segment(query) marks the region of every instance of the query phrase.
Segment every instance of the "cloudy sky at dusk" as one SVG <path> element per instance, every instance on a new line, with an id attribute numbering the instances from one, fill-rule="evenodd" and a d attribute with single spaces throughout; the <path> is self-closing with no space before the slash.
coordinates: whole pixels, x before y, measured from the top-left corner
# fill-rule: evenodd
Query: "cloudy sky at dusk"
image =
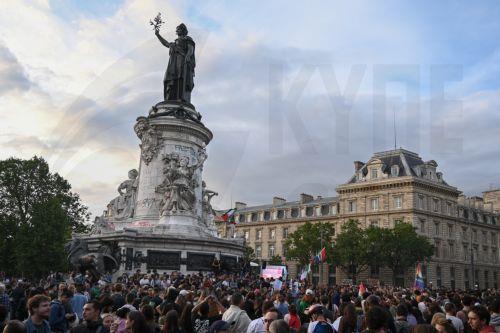
<path id="1" fill-rule="evenodd" d="M 196 43 L 197 67 L 192 102 L 203 116 L 203 121 L 214 133 L 204 170 L 207 186 L 221 194 L 214 202 L 216 208 L 228 208 L 233 200 L 254 204 L 268 203 L 275 194 L 294 201 L 300 193 L 328 196 L 335 195 L 335 186 L 345 182 L 353 173 L 353 160 L 367 161 L 375 152 L 394 148 L 393 121 L 396 114 L 397 146 L 417 152 L 425 160 L 435 159 L 447 182 L 469 195 L 476 195 L 493 186 L 500 187 L 500 19 L 500 6 L 494 2 L 444 1 L 335 1 L 301 2 L 279 1 L 253 2 L 220 1 L 106 0 L 94 1 L 62 0 L 46 1 L 1 0 L 0 5 L 0 158 L 42 156 L 50 163 L 52 169 L 67 178 L 93 213 L 100 213 L 115 195 L 117 186 L 139 162 L 138 140 L 132 128 L 136 118 L 147 113 L 162 97 L 162 80 L 168 59 L 168 50 L 157 41 L 148 23 L 160 10 L 166 21 L 161 33 L 169 40 L 173 40 L 176 25 L 184 21 Z"/>

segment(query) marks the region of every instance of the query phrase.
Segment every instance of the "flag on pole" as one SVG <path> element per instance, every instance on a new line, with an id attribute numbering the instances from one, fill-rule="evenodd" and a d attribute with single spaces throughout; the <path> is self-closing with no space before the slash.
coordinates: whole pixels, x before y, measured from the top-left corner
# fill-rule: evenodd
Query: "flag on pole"
<path id="1" fill-rule="evenodd" d="M 305 280 L 307 277 L 307 270 L 304 268 L 301 273 L 300 278 L 301 281 Z"/>
<path id="2" fill-rule="evenodd" d="M 366 291 L 367 290 L 363 283 L 361 282 L 359 286 L 358 295 L 359 297 L 363 297 L 362 296 Z"/>
<path id="3" fill-rule="evenodd" d="M 422 290 L 426 287 L 425 286 L 423 278 L 421 264 L 419 263 L 418 262 L 415 271 L 415 281 L 414 288 L 418 290 Z"/>
<path id="4" fill-rule="evenodd" d="M 235 214 L 236 210 L 235 208 L 231 208 L 222 215 L 222 218 L 224 222 L 228 223 L 235 224 Z"/>
<path id="5" fill-rule="evenodd" d="M 327 248 L 323 247 L 320 252 L 319 254 L 321 261 L 321 262 L 325 262 L 326 260 L 326 249 Z"/>
<path id="6" fill-rule="evenodd" d="M 309 264 L 305 266 L 304 267 L 301 272 L 300 276 L 300 280 L 304 280 L 306 279 L 308 274 L 311 270 L 311 265 Z"/>

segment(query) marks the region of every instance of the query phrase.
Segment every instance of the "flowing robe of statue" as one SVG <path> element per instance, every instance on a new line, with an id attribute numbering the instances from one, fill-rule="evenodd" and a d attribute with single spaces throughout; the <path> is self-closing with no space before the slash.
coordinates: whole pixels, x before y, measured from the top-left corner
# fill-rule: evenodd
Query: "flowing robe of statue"
<path id="1" fill-rule="evenodd" d="M 190 103 L 191 93 L 194 87 L 195 51 L 195 43 L 191 37 L 187 36 L 187 28 L 182 24 L 177 27 L 178 38 L 172 43 L 166 41 L 156 30 L 156 35 L 162 44 L 169 48 L 169 60 L 167 69 L 164 78 L 164 100 L 182 101 L 185 102 Z"/>
<path id="2" fill-rule="evenodd" d="M 129 179 L 121 183 L 118 189 L 119 196 L 112 200 L 108 205 L 108 210 L 111 216 L 116 220 L 132 217 L 138 183 L 138 173 L 136 169 L 129 171 Z"/>

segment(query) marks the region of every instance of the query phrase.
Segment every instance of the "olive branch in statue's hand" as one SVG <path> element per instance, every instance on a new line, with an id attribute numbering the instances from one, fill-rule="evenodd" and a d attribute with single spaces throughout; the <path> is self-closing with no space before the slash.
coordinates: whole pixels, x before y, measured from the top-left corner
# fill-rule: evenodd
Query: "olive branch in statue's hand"
<path id="1" fill-rule="evenodd" d="M 158 13 L 156 17 L 152 20 L 150 20 L 150 25 L 152 25 L 155 31 L 155 33 L 158 33 L 160 29 L 161 26 L 164 22 L 161 17 L 161 13 Z"/>

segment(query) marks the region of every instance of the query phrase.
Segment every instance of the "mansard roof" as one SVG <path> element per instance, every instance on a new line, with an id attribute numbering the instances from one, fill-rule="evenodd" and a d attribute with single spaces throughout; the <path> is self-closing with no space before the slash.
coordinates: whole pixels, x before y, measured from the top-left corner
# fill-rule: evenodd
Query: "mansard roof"
<path id="1" fill-rule="evenodd" d="M 429 179 L 443 184 L 448 185 L 442 178 L 442 174 L 436 171 L 437 164 L 436 161 L 432 160 L 426 162 L 416 153 L 403 149 L 395 149 L 397 150 L 392 150 L 375 153 L 369 161 L 363 164 L 361 168 L 351 177 L 348 183 L 356 183 L 366 181 L 368 176 L 369 167 L 375 165 L 379 165 L 382 172 L 384 175 L 379 179 L 409 176 Z M 398 167 L 393 169 L 392 169 L 394 165 Z"/>

